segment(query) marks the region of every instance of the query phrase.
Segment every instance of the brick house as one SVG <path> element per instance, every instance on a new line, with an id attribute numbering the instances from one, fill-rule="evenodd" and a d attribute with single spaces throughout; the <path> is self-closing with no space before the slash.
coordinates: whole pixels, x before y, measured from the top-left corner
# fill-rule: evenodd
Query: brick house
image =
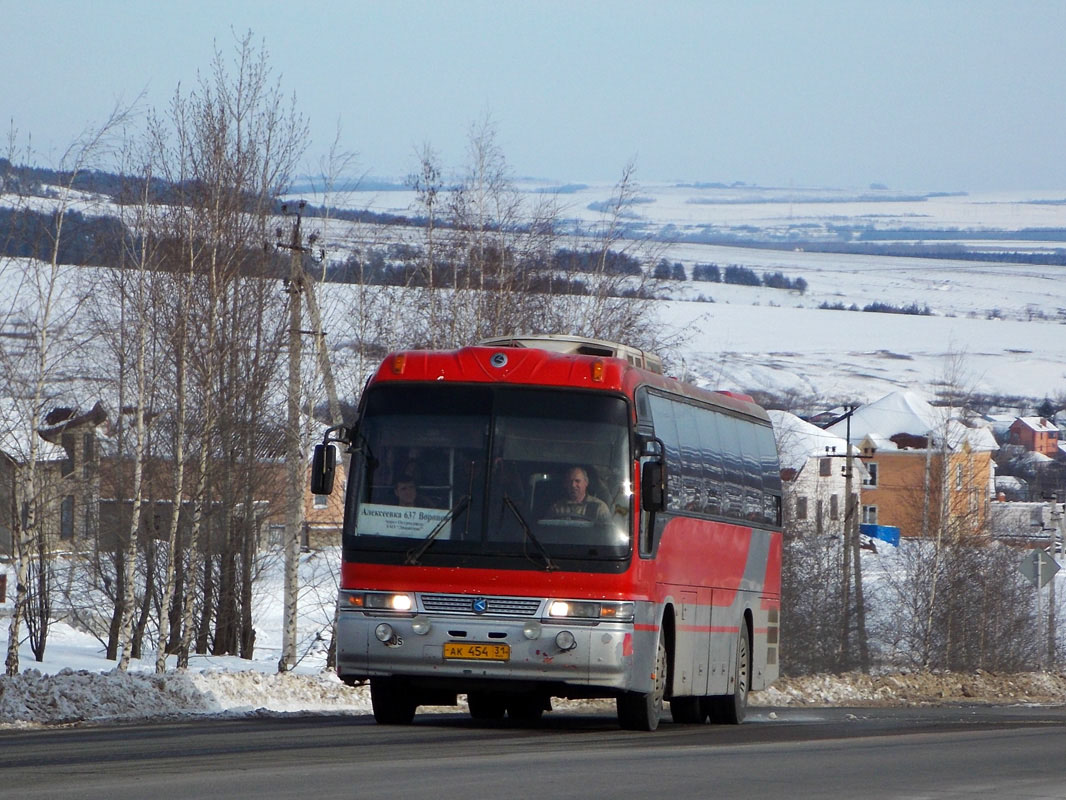
<path id="1" fill-rule="evenodd" d="M 343 458 L 338 457 L 334 491 L 329 495 L 313 495 L 310 491 L 310 465 L 307 472 L 308 479 L 305 483 L 305 506 L 304 510 L 305 528 L 303 543 L 312 549 L 340 545 L 344 506 L 344 498 L 346 482 L 346 466 Z"/>
<path id="2" fill-rule="evenodd" d="M 1008 431 L 1008 444 L 1024 447 L 1028 451 L 1035 452 L 1053 458 L 1059 454 L 1060 430 L 1056 425 L 1044 417 L 1019 417 L 1011 425 Z"/>

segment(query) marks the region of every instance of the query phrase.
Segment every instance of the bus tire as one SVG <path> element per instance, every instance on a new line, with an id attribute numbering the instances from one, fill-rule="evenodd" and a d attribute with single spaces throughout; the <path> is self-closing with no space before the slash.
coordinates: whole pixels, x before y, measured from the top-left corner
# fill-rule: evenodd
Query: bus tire
<path id="1" fill-rule="evenodd" d="M 539 723 L 546 708 L 545 698 L 536 693 L 511 695 L 506 703 L 507 713 L 510 720 L 521 725 L 533 725 Z"/>
<path id="2" fill-rule="evenodd" d="M 371 686 L 371 698 L 373 714 L 377 724 L 408 725 L 413 721 L 417 704 L 414 699 L 410 688 L 404 682 L 389 678 L 372 678 L 370 682 Z"/>
<path id="3" fill-rule="evenodd" d="M 617 698 L 617 713 L 620 726 L 624 729 L 650 732 L 656 730 L 662 715 L 668 668 L 666 648 L 661 637 L 657 646 L 653 690 L 647 693 L 635 692 L 627 692 Z"/>
<path id="4" fill-rule="evenodd" d="M 701 696 L 684 696 L 682 697 L 673 697 L 670 701 L 671 717 L 675 723 L 684 724 L 701 724 L 708 718 Z"/>
<path id="5" fill-rule="evenodd" d="M 480 721 L 497 721 L 502 720 L 507 710 L 506 696 L 489 692 L 470 692 L 467 696 L 468 707 L 471 718 Z"/>
<path id="6" fill-rule="evenodd" d="M 745 719 L 751 674 L 751 663 L 748 626 L 746 622 L 742 625 L 738 636 L 734 668 L 734 691 L 730 694 L 710 696 L 705 699 L 707 712 L 711 722 L 721 724 L 740 724 Z"/>

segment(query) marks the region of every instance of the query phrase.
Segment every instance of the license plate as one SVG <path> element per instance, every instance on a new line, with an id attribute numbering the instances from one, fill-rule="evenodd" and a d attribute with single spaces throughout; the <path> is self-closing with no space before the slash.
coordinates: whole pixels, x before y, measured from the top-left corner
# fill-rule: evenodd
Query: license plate
<path id="1" fill-rule="evenodd" d="M 444 643 L 443 648 L 444 659 L 490 660 L 499 661 L 509 661 L 510 650 L 509 645 L 503 644 L 481 643 Z"/>

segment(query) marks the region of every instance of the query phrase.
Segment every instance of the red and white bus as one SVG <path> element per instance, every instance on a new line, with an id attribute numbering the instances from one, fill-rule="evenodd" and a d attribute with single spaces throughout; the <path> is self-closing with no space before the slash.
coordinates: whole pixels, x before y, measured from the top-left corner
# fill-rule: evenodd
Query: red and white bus
<path id="1" fill-rule="evenodd" d="M 537 341 L 510 340 L 445 352 L 412 351 L 389 354 L 367 385 L 354 429 L 332 428 L 316 449 L 311 489 L 320 495 L 332 490 L 336 441 L 351 452 L 344 527 L 337 638 L 337 673 L 349 684 L 369 679 L 375 719 L 380 723 L 410 724 L 419 705 L 449 705 L 464 693 L 473 718 L 537 721 L 553 698 L 615 698 L 622 727 L 654 731 L 667 701 L 675 722 L 741 722 L 749 690 L 763 688 L 778 676 L 781 539 L 781 488 L 776 448 L 768 415 L 746 397 L 706 391 L 660 375 L 640 351 L 589 342 L 562 353 L 540 348 Z"/>

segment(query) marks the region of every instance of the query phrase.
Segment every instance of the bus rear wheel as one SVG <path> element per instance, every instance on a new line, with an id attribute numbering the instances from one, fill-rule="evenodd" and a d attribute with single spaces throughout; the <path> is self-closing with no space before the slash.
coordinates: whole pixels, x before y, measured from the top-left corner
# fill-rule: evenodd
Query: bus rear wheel
<path id="1" fill-rule="evenodd" d="M 628 730 L 653 731 L 657 729 L 662 714 L 668 669 L 666 648 L 661 638 L 658 643 L 652 691 L 646 693 L 634 692 L 627 692 L 617 698 L 617 715 L 621 727 Z"/>
<path id="2" fill-rule="evenodd" d="M 705 707 L 712 723 L 725 724 L 739 724 L 745 719 L 751 674 L 751 663 L 748 627 L 746 623 L 741 626 L 737 642 L 734 670 L 734 691 L 730 694 L 711 696 L 704 698 Z"/>
<path id="3" fill-rule="evenodd" d="M 370 682 L 371 686 L 371 700 L 374 717 L 377 723 L 381 724 L 402 725 L 412 724 L 417 705 L 410 688 L 404 682 L 391 678 L 372 678 Z"/>

